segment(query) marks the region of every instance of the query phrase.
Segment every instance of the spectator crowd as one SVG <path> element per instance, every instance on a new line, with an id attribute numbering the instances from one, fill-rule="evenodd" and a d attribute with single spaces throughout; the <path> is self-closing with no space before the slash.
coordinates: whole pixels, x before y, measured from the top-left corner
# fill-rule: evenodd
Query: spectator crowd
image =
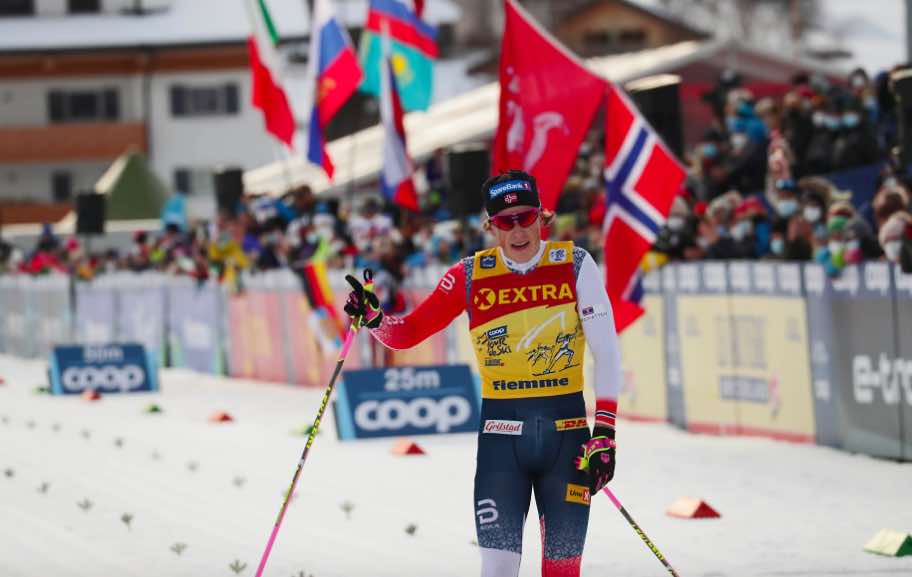
<path id="1" fill-rule="evenodd" d="M 861 70 L 854 70 L 843 83 L 816 76 L 798 76 L 783 96 L 758 98 L 727 72 L 703 99 L 714 113 L 701 142 L 684 155 L 689 175 L 646 262 L 656 264 L 674 260 L 749 259 L 821 262 L 834 277 L 847 264 L 882 258 L 912 271 L 912 180 L 898 153 L 896 103 L 887 73 L 872 80 Z M 316 259 L 333 268 L 371 267 L 379 272 L 378 285 L 388 287 L 386 308 L 398 309 L 395 287 L 413 270 L 434 264 L 448 264 L 485 246 L 480 215 L 454 221 L 446 211 L 448 190 L 443 150 L 438 152 L 421 167 L 426 187 L 420 213 L 407 212 L 371 195 L 356 202 L 316 196 L 304 185 L 281 197 L 245 197 L 234 211 L 221 212 L 215 222 L 166 226 L 162 232 L 136 232 L 129 250 L 89 254 L 76 238 L 60 239 L 47 226 L 33 250 L 25 254 L 0 240 L 0 273 L 38 274 L 58 270 L 85 281 L 112 270 L 157 271 L 188 276 L 203 282 L 212 277 L 239 287 L 239 272 L 289 268 L 298 272 Z M 601 259 L 601 224 L 606 211 L 602 175 L 604 160 L 599 129 L 593 129 L 586 139 L 557 206 L 551 237 L 572 240 Z M 854 206 L 851 192 L 838 189 L 825 175 L 867 166 L 880 166 L 873 200 Z"/>

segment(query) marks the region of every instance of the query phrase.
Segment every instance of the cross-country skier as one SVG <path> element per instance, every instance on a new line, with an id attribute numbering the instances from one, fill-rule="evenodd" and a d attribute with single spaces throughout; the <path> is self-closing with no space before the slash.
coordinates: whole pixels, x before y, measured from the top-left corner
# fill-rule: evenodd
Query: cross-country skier
<path id="1" fill-rule="evenodd" d="M 347 277 L 353 288 L 344 310 L 354 318 L 360 317 L 375 338 L 391 349 L 409 349 L 445 327 L 465 309 L 483 383 L 474 493 L 477 537 L 482 555 L 481 577 L 516 577 L 519 571 L 524 521 L 534 492 L 543 540 L 543 577 L 578 577 L 588 522 L 590 498 L 612 479 L 615 466 L 615 415 L 621 374 L 619 348 L 610 304 L 598 267 L 590 255 L 570 242 L 541 241 L 541 230 L 554 216 L 541 208 L 535 179 L 523 171 L 511 171 L 488 180 L 483 187 L 487 228 L 498 244 L 452 265 L 430 296 L 404 317 L 384 316 L 373 297 L 352 277 Z M 582 359 L 586 342 L 594 355 L 595 423 L 591 437 L 585 417 L 582 363 L 570 364 L 569 359 Z M 533 370 L 532 361 L 542 351 L 558 350 L 568 362 L 557 363 L 547 375 Z M 483 343 L 504 337 L 508 346 L 491 350 Z M 585 338 L 570 341 L 580 323 Z"/>

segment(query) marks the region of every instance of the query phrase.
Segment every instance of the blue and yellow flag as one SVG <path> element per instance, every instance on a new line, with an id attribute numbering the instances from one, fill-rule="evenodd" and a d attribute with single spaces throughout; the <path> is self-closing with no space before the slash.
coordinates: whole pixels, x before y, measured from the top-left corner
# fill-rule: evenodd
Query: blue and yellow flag
<path id="1" fill-rule="evenodd" d="M 383 56 L 382 37 L 385 32 L 390 38 L 391 59 L 401 102 L 405 110 L 426 110 L 431 102 L 433 82 L 433 61 L 437 58 L 436 29 L 421 20 L 411 2 L 400 0 L 370 0 L 369 11 L 359 50 L 364 79 L 360 87 L 360 91 L 380 96 L 381 88 L 381 69 Z"/>

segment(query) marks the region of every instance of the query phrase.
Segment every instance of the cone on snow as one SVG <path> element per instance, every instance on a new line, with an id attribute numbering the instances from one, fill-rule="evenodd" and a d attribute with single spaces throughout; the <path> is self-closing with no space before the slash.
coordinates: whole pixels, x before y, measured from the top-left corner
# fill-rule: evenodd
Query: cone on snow
<path id="1" fill-rule="evenodd" d="M 674 502 L 665 513 L 669 516 L 690 519 L 695 518 L 717 518 L 721 515 L 702 499 L 683 497 Z"/>
<path id="2" fill-rule="evenodd" d="M 426 455 L 425 451 L 416 443 L 408 439 L 401 439 L 392 447 L 392 453 L 399 456 L 412 455 Z"/>
<path id="3" fill-rule="evenodd" d="M 147 414 L 158 414 L 163 413 L 163 409 L 158 405 L 154 403 L 150 403 L 143 411 Z"/>
<path id="4" fill-rule="evenodd" d="M 101 394 L 97 390 L 89 388 L 91 389 L 85 389 L 81 395 L 84 400 L 91 401 L 96 401 L 101 399 Z"/>
<path id="5" fill-rule="evenodd" d="M 897 531 L 888 529 L 882 529 L 870 539 L 864 547 L 865 552 L 894 557 L 899 557 L 912 555 L 912 534 Z"/>
<path id="6" fill-rule="evenodd" d="M 233 422 L 234 420 L 232 416 L 228 413 L 223 411 L 219 411 L 214 413 L 209 417 L 209 421 L 214 423 L 229 422 Z"/>

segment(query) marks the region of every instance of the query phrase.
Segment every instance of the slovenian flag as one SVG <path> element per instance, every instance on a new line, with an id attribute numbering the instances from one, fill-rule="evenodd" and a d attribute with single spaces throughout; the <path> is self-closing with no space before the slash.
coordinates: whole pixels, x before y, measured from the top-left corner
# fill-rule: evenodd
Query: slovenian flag
<path id="1" fill-rule="evenodd" d="M 329 0 L 315 0 L 313 14 L 309 58 L 310 74 L 313 84 L 312 94 L 313 102 L 310 118 L 307 158 L 313 163 L 322 167 L 331 180 L 333 173 L 333 165 L 327 153 L 325 131 L 330 121 L 349 98 L 357 89 L 363 75 L 347 32 L 339 23 Z"/>
<path id="2" fill-rule="evenodd" d="M 295 131 L 295 122 L 293 112 L 281 83 L 280 72 L 281 61 L 276 48 L 279 40 L 277 31 L 268 11 L 265 0 L 245 0 L 253 31 L 248 38 L 248 54 L 252 78 L 252 105 L 262 110 L 267 131 L 291 148 Z"/>
<path id="3" fill-rule="evenodd" d="M 412 177 L 414 170 L 412 162 L 408 155 L 403 119 L 404 114 L 396 84 L 392 61 L 389 55 L 389 44 L 388 37 L 384 36 L 381 78 L 380 112 L 384 135 L 383 164 L 381 178 L 381 187 L 385 196 L 396 204 L 413 211 L 418 211 L 417 197 Z"/>
<path id="4" fill-rule="evenodd" d="M 391 39 L 392 63 L 402 104 L 406 110 L 426 110 L 431 102 L 433 82 L 433 62 L 437 57 L 436 29 L 421 19 L 424 3 L 416 0 L 370 0 L 368 15 L 360 46 L 361 63 L 366 73 L 360 91 L 379 96 L 381 89 L 382 36 L 384 27 L 388 28 Z"/>

